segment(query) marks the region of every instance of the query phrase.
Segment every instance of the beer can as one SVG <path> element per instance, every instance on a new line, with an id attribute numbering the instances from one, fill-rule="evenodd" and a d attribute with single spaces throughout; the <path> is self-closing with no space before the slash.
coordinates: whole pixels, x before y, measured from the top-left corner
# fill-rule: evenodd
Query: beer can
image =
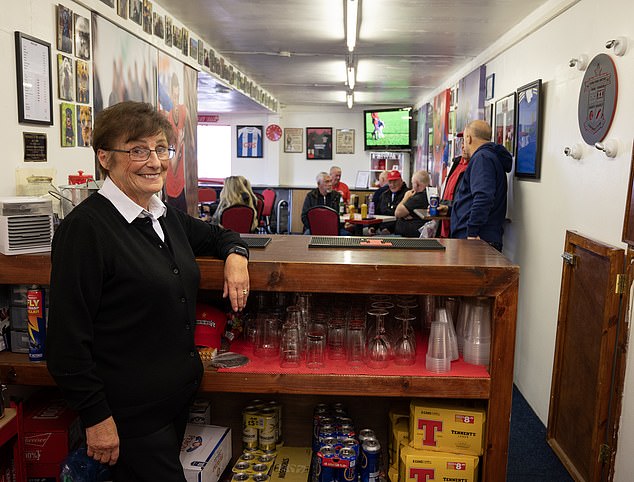
<path id="1" fill-rule="evenodd" d="M 318 453 L 319 461 L 316 465 L 316 478 L 317 482 L 335 482 L 337 479 L 337 473 L 338 469 L 332 465 L 336 454 L 334 447 L 330 446 L 323 446 Z"/>
<path id="2" fill-rule="evenodd" d="M 360 444 L 363 444 L 364 441 L 369 438 L 376 438 L 375 432 L 371 429 L 363 429 L 359 431 L 358 438 Z"/>
<path id="3" fill-rule="evenodd" d="M 238 473 L 234 473 L 231 480 L 235 482 L 244 482 L 249 480 L 250 476 L 250 474 L 244 472 L 240 472 Z"/>
<path id="4" fill-rule="evenodd" d="M 246 461 L 239 461 L 233 466 L 232 471 L 235 473 L 247 473 L 249 472 L 251 467 L 251 463 Z"/>
<path id="5" fill-rule="evenodd" d="M 254 462 L 256 459 L 256 455 L 250 452 L 245 452 L 240 456 L 238 460 L 240 461 L 244 461 L 250 463 Z"/>
<path id="6" fill-rule="evenodd" d="M 262 454 L 257 456 L 257 462 L 259 463 L 263 463 L 267 464 L 273 462 L 275 458 L 275 455 L 269 454 Z"/>
<path id="7" fill-rule="evenodd" d="M 277 426 L 277 430 L 276 443 L 281 444 L 283 439 L 282 430 L 282 404 L 276 401 L 270 401 L 267 406 L 276 410 Z"/>
<path id="8" fill-rule="evenodd" d="M 259 423 L 258 444 L 258 448 L 263 451 L 274 450 L 276 447 L 277 425 L 276 410 L 272 408 L 266 408 L 259 411 Z"/>
<path id="9" fill-rule="evenodd" d="M 345 447 L 352 448 L 355 452 L 355 453 L 358 459 L 359 457 L 360 450 L 359 446 L 359 442 L 355 439 L 351 437 L 348 438 L 340 439 L 339 443 L 341 447 Z"/>
<path id="10" fill-rule="evenodd" d="M 271 464 L 261 463 L 256 463 L 252 464 L 251 469 L 254 473 L 266 473 L 269 471 L 270 467 Z"/>
<path id="11" fill-rule="evenodd" d="M 355 430 L 353 425 L 347 424 L 343 424 L 338 428 L 337 433 L 337 437 L 341 439 L 350 438 L 354 437 L 356 435 Z"/>
<path id="12" fill-rule="evenodd" d="M 251 480 L 255 482 L 267 482 L 269 481 L 269 477 L 267 474 L 257 473 L 258 474 L 254 474 L 251 476 Z"/>
<path id="13" fill-rule="evenodd" d="M 339 460 L 345 467 L 338 469 L 338 474 L 337 472 L 339 482 L 355 482 L 357 478 L 356 465 L 357 456 L 354 449 L 349 447 L 342 447 L 339 451 Z"/>
<path id="14" fill-rule="evenodd" d="M 29 359 L 32 361 L 41 361 L 45 360 L 45 349 L 46 327 L 44 291 L 37 285 L 32 285 L 27 291 L 27 306 L 28 324 L 29 346 Z"/>
<path id="15" fill-rule="evenodd" d="M 381 448 L 377 439 L 368 439 L 362 444 L 360 470 L 361 482 L 379 482 Z"/>
<path id="16" fill-rule="evenodd" d="M 251 450 L 256 449 L 258 446 L 259 410 L 254 406 L 248 406 L 243 411 L 243 427 L 242 434 L 243 448 Z"/>

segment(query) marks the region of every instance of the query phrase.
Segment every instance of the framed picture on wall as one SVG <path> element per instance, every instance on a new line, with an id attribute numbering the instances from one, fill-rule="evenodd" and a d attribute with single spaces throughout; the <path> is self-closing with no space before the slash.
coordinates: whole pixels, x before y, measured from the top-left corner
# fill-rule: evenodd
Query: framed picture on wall
<path id="1" fill-rule="evenodd" d="M 63 100 L 73 101 L 75 92 L 75 76 L 72 58 L 58 53 L 57 59 L 58 81 L 58 97 Z"/>
<path id="2" fill-rule="evenodd" d="M 129 17 L 131 20 L 141 26 L 143 22 L 143 7 L 142 0 L 129 0 Z"/>
<path id="3" fill-rule="evenodd" d="M 354 154 L 355 133 L 354 129 L 336 129 L 336 154 Z"/>
<path id="4" fill-rule="evenodd" d="M 492 74 L 486 77 L 485 88 L 485 100 L 489 100 L 493 99 L 494 95 L 494 89 L 495 73 Z"/>
<path id="5" fill-rule="evenodd" d="M 519 178 L 539 179 L 541 162 L 541 128 L 542 95 L 541 90 L 542 80 L 538 79 L 517 89 L 517 112 L 516 116 L 517 138 L 515 149 L 515 175 Z"/>
<path id="6" fill-rule="evenodd" d="M 18 107 L 18 122 L 23 123 L 53 125 L 51 55 L 51 45 L 48 43 L 20 32 L 16 30 L 15 37 Z"/>
<path id="7" fill-rule="evenodd" d="M 71 53 L 73 52 L 73 12 L 68 8 L 58 4 L 57 9 L 57 49 L 62 52 Z"/>
<path id="8" fill-rule="evenodd" d="M 514 153 L 515 139 L 516 134 L 515 129 L 515 115 L 516 93 L 514 92 L 495 102 L 495 128 L 494 141 L 498 144 L 504 145 L 510 153 Z"/>
<path id="9" fill-rule="evenodd" d="M 124 19 L 128 19 L 128 11 L 129 7 L 128 4 L 128 0 L 117 0 L 117 14 Z"/>
<path id="10" fill-rule="evenodd" d="M 332 160 L 332 127 L 306 127 L 306 158 L 310 160 Z"/>
<path id="11" fill-rule="evenodd" d="M 303 152 L 303 128 L 284 128 L 284 153 L 299 153 Z"/>
<path id="12" fill-rule="evenodd" d="M 89 20 L 85 17 L 76 14 L 74 15 L 75 23 L 75 55 L 82 59 L 89 60 L 91 51 L 90 42 L 90 25 Z"/>
<path id="13" fill-rule="evenodd" d="M 237 125 L 237 157 L 242 158 L 263 158 L 263 126 L 245 125 Z"/>

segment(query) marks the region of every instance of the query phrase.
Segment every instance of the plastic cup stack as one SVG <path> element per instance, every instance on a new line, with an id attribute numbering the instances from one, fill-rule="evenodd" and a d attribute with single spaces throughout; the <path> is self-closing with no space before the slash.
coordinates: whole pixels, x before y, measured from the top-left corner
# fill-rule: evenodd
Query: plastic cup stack
<path id="1" fill-rule="evenodd" d="M 455 327 L 459 354 L 464 354 L 464 341 L 467 331 L 467 324 L 472 315 L 471 315 L 473 304 L 472 300 L 465 298 L 460 304 L 459 308 L 457 321 Z"/>
<path id="2" fill-rule="evenodd" d="M 451 315 L 449 313 L 446 308 L 437 308 L 435 313 L 436 317 L 435 321 L 439 321 L 447 324 L 449 337 L 448 341 L 450 350 L 451 360 L 454 361 L 459 359 L 459 353 L 456 333 Z"/>
<path id="3" fill-rule="evenodd" d="M 427 354 L 426 357 L 426 367 L 429 372 L 441 373 L 450 371 L 451 365 L 451 349 L 449 343 L 449 333 L 448 324 L 443 322 L 435 321 L 431 323 Z"/>
<path id="4" fill-rule="evenodd" d="M 464 341 L 464 361 L 471 364 L 488 366 L 490 355 L 491 327 L 491 319 L 489 303 L 487 299 L 478 299 L 473 307 L 471 311 L 471 316 L 467 323 L 467 329 Z"/>

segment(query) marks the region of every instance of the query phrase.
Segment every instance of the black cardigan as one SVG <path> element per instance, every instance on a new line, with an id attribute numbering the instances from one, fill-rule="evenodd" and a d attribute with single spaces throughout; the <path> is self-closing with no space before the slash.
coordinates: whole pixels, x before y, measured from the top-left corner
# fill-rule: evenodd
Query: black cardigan
<path id="1" fill-rule="evenodd" d="M 49 321 L 46 350 L 48 369 L 74 409 L 78 410 L 84 426 L 91 426 L 113 415 L 120 435 L 126 437 L 151 433 L 166 424 L 185 407 L 197 390 L 203 370 L 194 342 L 195 308 L 200 275 L 195 256 L 209 255 L 225 259 L 230 248 L 236 245 L 247 246 L 236 233 L 205 223 L 171 207 L 160 220 L 165 236 L 165 243 L 154 232 L 149 219 L 137 219 L 129 225 L 111 202 L 96 192 L 75 208 L 61 223 L 53 238 Z"/>

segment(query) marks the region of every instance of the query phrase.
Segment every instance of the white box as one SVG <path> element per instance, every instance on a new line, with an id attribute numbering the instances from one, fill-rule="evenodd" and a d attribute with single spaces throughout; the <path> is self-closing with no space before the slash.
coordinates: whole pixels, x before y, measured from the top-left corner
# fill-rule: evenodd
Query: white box
<path id="1" fill-rule="evenodd" d="M 217 482 L 230 461 L 232 456 L 231 429 L 226 427 L 207 425 L 188 424 L 181 449 L 180 459 L 184 469 L 186 480 L 190 482 Z"/>

